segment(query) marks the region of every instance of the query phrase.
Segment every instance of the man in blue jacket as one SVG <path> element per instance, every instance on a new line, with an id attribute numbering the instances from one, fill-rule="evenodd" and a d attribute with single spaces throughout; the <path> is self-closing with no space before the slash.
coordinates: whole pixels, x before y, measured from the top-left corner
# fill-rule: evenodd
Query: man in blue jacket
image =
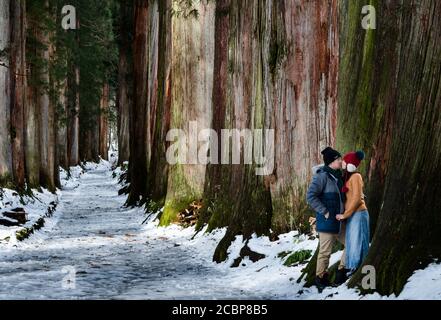
<path id="1" fill-rule="evenodd" d="M 339 152 L 327 146 L 322 152 L 324 162 L 324 166 L 320 167 L 315 174 L 307 192 L 307 201 L 310 207 L 316 212 L 317 230 L 319 237 L 319 251 L 317 261 L 316 277 L 315 282 L 320 292 L 324 288 L 329 285 L 328 273 L 329 261 L 335 241 L 339 241 L 344 245 L 345 235 L 344 225 L 335 216 L 344 212 L 344 196 L 342 192 L 343 182 L 342 174 L 341 170 L 342 166 L 342 157 Z M 335 280 L 335 284 L 343 284 L 346 280 L 345 257 L 345 252 L 343 252 Z"/>

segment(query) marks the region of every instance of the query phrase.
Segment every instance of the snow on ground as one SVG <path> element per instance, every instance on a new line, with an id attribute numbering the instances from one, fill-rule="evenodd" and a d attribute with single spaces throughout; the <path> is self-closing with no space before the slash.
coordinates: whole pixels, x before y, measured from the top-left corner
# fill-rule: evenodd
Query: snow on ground
<path id="1" fill-rule="evenodd" d="M 0 218 L 13 222 L 14 220 L 3 217 L 1 213 L 4 212 L 10 211 L 17 208 L 23 208 L 27 214 L 27 221 L 24 225 L 13 227 L 7 227 L 0 224 L 0 244 L 4 244 L 7 243 L 12 245 L 17 242 L 16 233 L 26 228 L 32 228 L 40 218 L 46 218 L 49 206 L 58 202 L 59 192 L 53 194 L 44 188 L 40 191 L 34 189 L 32 197 L 27 195 L 22 196 L 18 195 L 16 191 L 8 189 L 0 189 Z"/>
<path id="2" fill-rule="evenodd" d="M 226 231 L 225 229 L 216 230 L 209 234 L 202 231 L 195 236 L 194 228 L 184 229 L 178 226 L 165 227 L 158 227 L 157 221 L 151 221 L 143 228 L 146 236 L 153 239 L 165 239 L 185 248 L 185 251 L 193 252 L 201 263 L 220 272 L 223 276 L 220 281 L 229 285 L 231 292 L 248 291 L 268 299 L 324 299 L 329 293 L 325 291 L 321 296 L 315 288 L 307 289 L 302 288 L 302 284 L 296 282 L 304 265 L 293 267 L 287 267 L 283 265 L 284 259 L 278 257 L 279 253 L 286 251 L 310 250 L 314 251 L 318 244 L 317 240 L 308 240 L 306 236 L 292 232 L 281 236 L 277 242 L 271 242 L 268 237 L 253 237 L 248 244 L 252 250 L 266 255 L 265 258 L 254 263 L 245 258 L 237 268 L 230 267 L 244 245 L 242 236 L 237 236 L 229 249 L 229 257 L 224 263 L 218 264 L 212 261 L 214 250 Z M 338 261 L 342 252 L 332 255 L 331 263 Z M 304 294 L 298 294 L 300 290 L 304 290 Z M 206 279 L 207 282 L 213 279 Z"/>
<path id="3" fill-rule="evenodd" d="M 147 237 L 155 239 L 160 238 L 175 242 L 189 251 L 197 252 L 197 257 L 206 265 L 218 270 L 223 273 L 222 282 L 228 283 L 233 292 L 239 290 L 251 291 L 263 297 L 271 299 L 291 300 L 300 299 L 366 300 L 393 299 L 415 300 L 420 299 L 441 299 L 441 264 L 432 264 L 425 269 L 416 271 L 409 280 L 399 298 L 393 295 L 389 297 L 380 295 L 376 293 L 362 296 L 355 290 L 344 285 L 337 288 L 328 288 L 319 294 L 316 288 L 303 288 L 303 282 L 298 285 L 297 280 L 300 276 L 304 265 L 293 267 L 287 267 L 283 265 L 283 260 L 277 256 L 282 251 L 315 250 L 319 240 L 309 240 L 303 235 L 299 235 L 295 232 L 281 235 L 279 241 L 271 242 L 268 237 L 254 237 L 249 241 L 249 246 L 252 250 L 266 255 L 265 258 L 255 263 L 245 259 L 238 268 L 230 268 L 232 263 L 239 253 L 244 244 L 242 237 L 238 235 L 229 250 L 229 257 L 225 263 L 217 264 L 211 261 L 216 246 L 225 233 L 225 229 L 213 231 L 210 235 L 200 231 L 194 238 L 195 232 L 193 228 L 183 229 L 177 226 L 165 227 L 157 227 L 157 222 L 151 221 L 144 229 Z M 337 252 L 331 258 L 331 265 L 340 259 L 341 252 Z"/>
<path id="4" fill-rule="evenodd" d="M 377 294 L 361 296 L 355 291 L 344 286 L 325 289 L 321 294 L 314 288 L 303 288 L 303 283 L 296 283 L 304 265 L 289 267 L 283 266 L 284 258 L 279 258 L 279 253 L 287 251 L 315 250 L 318 241 L 293 232 L 281 236 L 278 241 L 272 242 L 266 237 L 253 237 L 248 244 L 252 250 L 264 254 L 265 258 L 255 263 L 245 258 L 236 269 L 230 267 L 244 245 L 242 237 L 238 236 L 229 249 L 229 258 L 223 263 L 217 264 L 212 261 L 213 252 L 227 230 L 221 229 L 208 234 L 204 230 L 195 235 L 195 228 L 184 229 L 178 226 L 158 227 L 158 223 L 152 216 L 144 225 L 145 215 L 142 208 L 124 208 L 125 196 L 118 196 L 118 176 L 112 173 L 113 159 L 109 162 L 103 161 L 99 164 L 88 164 L 72 170 L 70 180 L 64 172 L 62 190 L 57 212 L 42 229 L 24 241 L 8 247 L 0 246 L 0 299 L 205 299 L 395 299 L 396 297 L 382 297 Z M 416 271 L 398 299 L 441 299 L 441 265 L 433 264 L 424 270 Z M 342 252 L 332 255 L 331 263 L 338 261 Z"/>

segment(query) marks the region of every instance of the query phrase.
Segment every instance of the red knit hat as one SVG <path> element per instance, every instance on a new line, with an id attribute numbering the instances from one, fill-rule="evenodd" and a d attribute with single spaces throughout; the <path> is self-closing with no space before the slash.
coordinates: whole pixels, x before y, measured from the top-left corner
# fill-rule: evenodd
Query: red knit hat
<path id="1" fill-rule="evenodd" d="M 347 164 L 347 171 L 352 173 L 353 171 L 354 173 L 359 166 L 361 162 L 365 157 L 365 155 L 363 151 L 358 151 L 356 152 L 351 152 L 347 154 L 343 157 L 343 159 Z"/>

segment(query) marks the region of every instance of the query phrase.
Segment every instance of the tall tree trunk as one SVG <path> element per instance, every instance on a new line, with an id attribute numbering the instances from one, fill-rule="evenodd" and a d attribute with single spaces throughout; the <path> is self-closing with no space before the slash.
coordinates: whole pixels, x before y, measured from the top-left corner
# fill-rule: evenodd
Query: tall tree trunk
<path id="1" fill-rule="evenodd" d="M 130 179 L 130 193 L 127 202 L 128 206 L 138 203 L 146 194 L 147 164 L 147 107 L 148 59 L 148 43 L 149 11 L 149 1 L 136 0 L 134 5 L 135 7 L 135 33 L 133 49 L 134 83 L 134 101 L 132 105 L 130 127 L 131 134 L 130 145 L 130 172 L 132 173 Z"/>
<path id="2" fill-rule="evenodd" d="M 80 101 L 79 83 L 80 79 L 80 71 L 78 66 L 74 62 L 70 62 L 73 70 L 73 74 L 74 76 L 68 79 L 69 95 L 68 126 L 67 132 L 68 136 L 67 140 L 68 150 L 68 160 L 69 166 L 75 166 L 79 164 L 79 123 Z"/>
<path id="3" fill-rule="evenodd" d="M 25 97 L 26 75 L 26 63 L 25 59 L 26 43 L 26 4 L 25 0 L 11 1 L 10 29 L 11 33 L 10 62 L 11 92 L 11 127 L 12 149 L 12 164 L 14 181 L 18 189 L 25 189 L 25 182 L 24 125 L 24 111 Z"/>
<path id="4" fill-rule="evenodd" d="M 157 89 L 156 93 L 157 97 L 154 101 L 152 108 L 154 122 L 152 125 L 152 144 L 147 179 L 147 194 L 151 211 L 155 211 L 163 207 L 165 203 L 165 198 L 167 193 L 168 173 L 168 165 L 166 157 L 166 150 L 168 145 L 166 141 L 166 136 L 170 126 L 171 90 L 171 50 L 172 46 L 171 25 L 171 13 L 172 0 L 158 1 L 158 28 L 157 39 L 158 45 L 151 55 L 158 65 L 156 73 L 157 81 Z"/>
<path id="5" fill-rule="evenodd" d="M 385 180 L 387 172 L 386 165 L 390 155 L 390 147 L 393 125 L 393 115 L 396 111 L 394 104 L 390 103 L 398 89 L 395 81 L 390 80 L 397 77 L 399 53 L 399 15 L 396 14 L 401 6 L 398 2 L 392 2 L 387 5 L 375 6 L 378 14 L 380 9 L 388 22 L 382 21 L 377 17 L 378 30 L 363 30 L 356 21 L 360 21 L 360 16 L 363 6 L 369 5 L 371 1 L 340 2 L 340 44 L 339 107 L 338 116 L 337 143 L 338 148 L 345 151 L 361 149 L 366 153 L 366 160 L 362 163 L 361 172 L 365 175 L 366 185 L 367 202 L 370 214 L 372 230 L 374 230 L 381 207 Z M 381 33 L 376 32 L 381 29 L 385 31 Z"/>
<path id="6" fill-rule="evenodd" d="M 337 101 L 336 88 L 338 68 L 338 54 L 336 2 L 269 1 L 245 1 L 239 2 L 217 1 L 215 81 L 213 91 L 213 128 L 219 133 L 222 128 L 254 129 L 274 129 L 275 141 L 269 141 L 274 147 L 274 169 L 269 165 L 265 176 L 256 176 L 257 165 L 239 165 L 231 166 L 209 165 L 204 198 L 204 207 L 199 227 L 208 222 L 210 230 L 228 225 L 227 234 L 217 248 L 214 259 L 218 261 L 224 260 L 230 243 L 238 232 L 249 238 L 252 233 L 266 234 L 274 230 L 274 235 L 296 229 L 302 230 L 308 213 L 305 201 L 305 190 L 311 176 L 311 168 L 320 162 L 320 150 L 335 141 Z"/>
<path id="7" fill-rule="evenodd" d="M 40 111 L 38 107 L 38 91 L 39 75 L 41 71 L 37 66 L 36 58 L 37 54 L 37 43 L 36 43 L 38 24 L 32 18 L 32 7 L 28 6 L 27 13 L 31 18 L 27 26 L 28 34 L 28 38 L 26 52 L 28 57 L 32 57 L 27 61 L 28 67 L 28 73 L 26 87 L 25 120 L 25 148 L 26 178 L 28 186 L 32 188 L 36 188 L 40 186 L 40 152 L 39 129 L 39 115 Z"/>
<path id="8" fill-rule="evenodd" d="M 132 52 L 130 44 L 130 35 L 133 34 L 133 9 L 129 1 L 121 1 L 120 6 L 120 40 L 119 51 L 118 74 L 118 82 L 117 95 L 116 99 L 118 116 L 117 122 L 118 130 L 118 166 L 129 160 L 130 152 L 130 129 L 129 124 L 130 116 L 129 112 L 132 101 L 133 81 L 132 82 L 133 66 L 131 56 Z"/>
<path id="9" fill-rule="evenodd" d="M 294 230 L 305 231 L 309 211 L 306 201 L 306 189 L 312 177 L 312 167 L 322 162 L 320 152 L 324 147 L 335 144 L 335 134 L 337 123 L 337 90 L 339 49 L 338 32 L 338 9 L 337 0 L 325 1 L 286 1 L 267 1 L 262 19 L 263 29 L 262 55 L 263 59 L 264 98 L 267 104 L 269 127 L 275 129 L 275 168 L 272 176 L 267 176 L 267 182 L 270 186 L 273 211 L 271 229 L 276 235 Z"/>
<path id="10" fill-rule="evenodd" d="M 231 0 L 216 0 L 215 19 L 215 30 L 214 73 L 212 99 L 212 104 L 213 114 L 211 127 L 215 130 L 218 136 L 218 141 L 219 146 L 221 142 L 221 130 L 225 128 L 226 120 L 228 109 L 228 101 L 229 97 L 228 93 L 230 72 L 229 67 L 229 51 L 230 27 Z M 229 196 L 234 197 L 235 193 L 230 186 L 230 178 L 232 174 L 232 167 L 228 166 L 210 163 L 207 167 L 206 177 L 204 191 L 204 205 L 202 213 L 198 223 L 198 229 L 202 228 L 204 224 L 208 223 L 209 231 L 219 227 L 227 226 L 229 222 L 228 218 L 233 209 L 233 202 L 227 200 Z M 224 179 L 225 176 L 228 180 Z"/>
<path id="11" fill-rule="evenodd" d="M 268 128 L 267 117 L 265 113 L 266 102 L 263 95 L 263 62 L 261 53 L 262 37 L 262 15 L 264 11 L 264 2 L 250 0 L 252 1 L 231 2 L 230 9 L 230 30 L 228 70 L 229 71 L 227 93 L 228 100 L 225 120 L 220 126 L 227 129 L 263 129 Z M 217 205 L 214 210 L 223 210 L 225 215 L 223 219 L 228 227 L 226 234 L 219 244 L 214 254 L 214 260 L 218 262 L 225 260 L 227 256 L 227 250 L 231 242 L 237 234 L 241 233 L 246 240 L 254 233 L 260 235 L 269 233 L 272 212 L 271 203 L 271 196 L 269 187 L 265 182 L 265 177 L 256 174 L 256 166 L 254 161 L 250 164 L 244 164 L 245 160 L 242 156 L 241 164 L 232 165 L 229 175 L 223 176 L 220 185 L 220 191 L 216 195 Z M 241 142 L 240 150 L 243 155 L 247 148 L 244 142 Z M 226 188 L 229 193 L 222 193 Z M 256 151 L 255 146 L 250 149 Z M 216 219 L 211 221 L 216 224 Z"/>
<path id="12" fill-rule="evenodd" d="M 429 0 L 416 2 L 412 1 L 376 2 L 360 0 L 340 3 L 340 56 L 339 103 L 337 141 L 340 148 L 346 150 L 362 148 L 366 151 L 367 158 L 362 168 L 366 183 L 367 203 L 371 218 L 371 231 L 375 230 L 370 250 L 364 264 L 375 267 L 377 292 L 386 295 L 399 294 L 413 271 L 422 268 L 435 259 L 441 257 L 441 250 L 437 244 L 440 240 L 441 222 L 439 215 L 439 183 L 441 176 L 438 169 L 441 163 L 440 144 L 441 144 L 439 115 L 441 110 L 441 62 L 439 58 L 441 52 L 441 23 L 437 17 L 441 14 L 441 5 L 436 1 Z M 364 30 L 360 23 L 362 6 L 375 4 L 377 16 L 377 29 Z M 360 268 L 348 285 L 359 286 L 363 275 Z M 311 267 L 309 271 L 309 285 L 313 279 Z M 412 25 L 412 33 L 407 29 Z"/>
<path id="13" fill-rule="evenodd" d="M 397 92 L 396 82 L 390 80 L 397 77 L 397 64 L 399 44 L 397 40 L 399 35 L 398 24 L 399 17 L 396 13 L 399 7 L 399 2 L 391 2 L 387 5 L 383 5 L 381 9 L 388 21 L 377 19 L 378 28 L 385 31 L 380 33 L 373 29 L 365 30 L 361 28 L 362 8 L 372 3 L 368 0 L 358 0 L 356 1 L 339 1 L 339 37 L 340 47 L 338 93 L 339 106 L 338 111 L 337 142 L 337 148 L 343 152 L 361 149 L 365 152 L 366 157 L 360 168 L 365 180 L 367 200 L 371 222 L 371 230 L 373 231 L 381 208 L 386 174 L 386 164 L 389 157 L 390 142 L 392 136 L 394 105 L 388 102 Z M 314 283 L 316 254 L 305 269 L 307 287 Z M 380 8 L 376 5 L 377 13 Z"/>
<path id="14" fill-rule="evenodd" d="M 99 154 L 103 160 L 108 160 L 109 142 L 109 128 L 108 124 L 109 104 L 109 83 L 104 83 L 102 91 L 102 96 L 100 102 L 100 106 L 99 129 Z"/>
<path id="15" fill-rule="evenodd" d="M 40 85 L 38 89 L 38 102 L 40 121 L 40 181 L 41 185 L 51 191 L 55 191 L 56 187 L 55 176 L 56 151 L 55 112 L 55 107 L 54 102 L 50 95 L 50 89 L 53 84 L 50 76 L 51 60 L 53 56 L 53 45 L 50 38 L 49 32 L 40 27 L 37 33 L 37 41 L 44 47 L 38 51 L 38 55 L 44 65 L 40 70 Z M 49 2 L 45 1 L 45 7 L 49 12 Z"/>
<path id="16" fill-rule="evenodd" d="M 57 124 L 58 128 L 57 135 L 57 147 L 58 161 L 61 167 L 67 170 L 69 168 L 68 145 L 68 127 L 67 123 L 69 118 L 68 109 L 67 87 L 68 81 L 64 80 L 59 93 L 58 106 L 59 104 L 59 114 L 57 114 Z"/>
<path id="17" fill-rule="evenodd" d="M 171 118 L 170 128 L 175 129 L 181 129 L 188 137 L 189 148 L 187 156 L 187 164 L 177 164 L 169 167 L 167 191 L 164 210 L 160 219 L 162 225 L 166 225 L 177 220 L 178 213 L 188 206 L 191 202 L 202 198 L 205 178 L 206 164 L 198 164 L 197 151 L 199 147 L 197 137 L 192 141 L 191 130 L 189 126 L 190 122 L 196 122 L 198 130 L 210 128 L 212 112 L 211 100 L 213 80 L 214 46 L 214 19 L 215 5 L 211 2 L 196 2 L 189 8 L 180 8 L 181 4 L 174 2 L 172 7 L 176 11 L 182 11 L 182 14 L 172 16 L 171 80 L 173 84 L 171 88 Z M 192 10 L 197 10 L 198 14 L 197 18 L 191 17 Z M 192 151 L 192 145 L 197 147 Z"/>
<path id="18" fill-rule="evenodd" d="M 377 13 L 378 29 L 367 34 L 364 40 L 364 53 L 368 55 L 371 49 L 372 57 L 367 63 L 374 70 L 370 85 L 378 89 L 381 105 L 374 100 L 378 112 L 375 120 L 392 124 L 381 128 L 381 135 L 372 142 L 384 147 L 384 132 L 391 132 L 387 137 L 388 156 L 383 164 L 386 168 L 378 220 L 369 254 L 364 264 L 374 266 L 376 271 L 376 290 L 382 294 L 399 294 L 414 270 L 423 268 L 429 263 L 441 257 L 441 221 L 440 217 L 441 175 L 439 169 L 441 165 L 441 59 L 441 22 L 439 18 L 441 14 L 441 3 L 433 0 L 411 1 L 402 1 L 392 3 L 382 2 L 377 4 Z M 350 286 L 359 284 L 363 275 L 360 271 L 351 279 Z M 382 172 L 382 165 L 374 161 L 374 168 L 370 169 Z M 369 131 L 361 130 L 359 134 L 370 140 Z M 381 65 L 381 61 L 385 61 L 383 70 L 372 67 Z M 395 53 L 393 59 L 386 59 L 391 53 Z M 391 35 L 386 35 L 385 30 L 391 31 Z M 360 28 L 355 24 L 349 24 L 354 28 Z M 407 29 L 412 25 L 412 33 Z M 392 41 L 384 41 L 383 36 Z"/>
<path id="19" fill-rule="evenodd" d="M 37 101 L 37 95 L 35 83 L 30 83 L 26 88 L 26 92 L 27 96 L 25 108 L 25 131 L 26 177 L 28 186 L 32 188 L 36 188 L 40 186 L 40 151 L 39 130 L 40 126 L 39 121 L 39 111 Z M 30 77 L 34 77 L 34 72 L 39 72 L 31 66 L 29 68 L 31 73 Z"/>
<path id="20" fill-rule="evenodd" d="M 10 106 L 11 108 L 10 102 L 11 78 L 9 66 L 11 61 L 7 55 L 0 57 L 0 186 L 6 186 L 12 182 L 12 168 L 11 147 L 11 143 Z M 10 47 L 10 39 L 11 35 L 10 30 L 11 26 L 10 15 L 10 4 L 12 7 L 11 0 L 0 2 L 0 52 Z"/>

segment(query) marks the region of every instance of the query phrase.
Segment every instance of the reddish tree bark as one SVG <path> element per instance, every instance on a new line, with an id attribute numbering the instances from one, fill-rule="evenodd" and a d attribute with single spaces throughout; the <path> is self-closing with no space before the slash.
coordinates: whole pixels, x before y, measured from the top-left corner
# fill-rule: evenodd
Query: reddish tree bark
<path id="1" fill-rule="evenodd" d="M 313 166 L 320 163 L 320 151 L 327 145 L 332 145 L 335 141 L 337 94 L 338 53 L 336 1 L 321 2 L 291 1 L 243 1 L 239 2 L 217 1 L 215 44 L 216 48 L 213 100 L 213 127 L 218 133 L 223 128 L 254 129 L 275 129 L 275 140 L 270 142 L 274 149 L 274 168 L 264 176 L 256 176 L 256 165 L 235 165 L 231 166 L 209 165 L 205 189 L 204 208 L 199 227 L 208 222 L 210 229 L 228 226 L 227 234 L 218 247 L 214 257 L 216 261 L 224 261 L 230 241 L 239 233 L 249 238 L 252 233 L 267 234 L 273 231 L 272 236 L 295 229 L 299 230 L 306 229 L 305 221 L 309 212 L 305 202 L 305 190 L 310 179 Z"/>
<path id="2" fill-rule="evenodd" d="M 12 169 L 11 146 L 11 127 L 10 120 L 11 114 L 10 110 L 11 106 L 10 101 L 11 78 L 9 66 L 10 62 L 9 56 L 5 56 L 0 59 L 0 122 L 0 186 L 4 186 L 10 184 L 12 181 Z M 10 30 L 11 26 L 10 17 L 10 8 L 12 1 L 2 1 L 0 5 L 0 51 L 9 48 L 11 34 Z"/>
<path id="3" fill-rule="evenodd" d="M 151 138 L 151 156 L 149 160 L 149 165 L 147 177 L 147 195 L 151 210 L 157 210 L 164 206 L 167 189 L 169 167 L 166 158 L 166 149 L 168 145 L 166 141 L 166 136 L 170 126 L 171 90 L 171 50 L 172 46 L 171 27 L 171 17 L 170 12 L 172 3 L 171 0 L 158 1 L 158 24 L 156 37 L 158 44 L 152 55 L 152 59 L 155 59 L 157 64 L 156 79 L 156 92 L 152 92 L 158 97 L 152 100 L 154 104 L 152 108 L 154 123 L 151 123 L 151 129 L 152 133 Z"/>
<path id="4" fill-rule="evenodd" d="M 63 83 L 60 90 L 58 102 L 60 110 L 59 114 L 57 114 L 57 125 L 58 129 L 57 134 L 57 147 L 58 161 L 61 167 L 67 170 L 69 168 L 68 145 L 68 127 L 67 123 L 69 118 L 68 109 L 67 86 L 67 78 Z"/>
<path id="5" fill-rule="evenodd" d="M 36 37 L 38 42 L 43 46 L 41 49 L 37 50 L 37 54 L 43 63 L 43 67 L 38 69 L 40 84 L 38 87 L 38 96 L 37 100 L 40 124 L 39 123 L 40 169 L 40 184 L 51 191 L 55 191 L 56 187 L 56 175 L 55 170 L 57 162 L 56 155 L 56 133 L 55 104 L 54 100 L 50 95 L 50 91 L 54 84 L 50 76 L 50 70 L 52 62 L 54 50 L 54 46 L 51 41 L 49 32 L 40 26 L 37 31 Z M 50 18 L 49 7 L 49 2 L 46 0 L 44 4 Z"/>
<path id="6" fill-rule="evenodd" d="M 68 148 L 68 160 L 69 166 L 75 166 L 79 164 L 79 123 L 80 101 L 79 83 L 80 79 L 80 72 L 79 67 L 75 65 L 71 62 L 71 67 L 73 70 L 74 77 L 68 79 L 68 85 L 70 93 L 69 97 L 68 120 L 68 126 L 67 131 L 68 136 L 67 140 Z"/>
<path id="7" fill-rule="evenodd" d="M 25 120 L 25 144 L 26 178 L 28 185 L 32 188 L 40 187 L 40 164 L 39 123 L 39 110 L 37 102 L 38 98 L 37 84 L 40 71 L 35 64 L 34 61 L 28 61 L 28 74 L 26 86 Z M 36 57 L 37 55 L 36 41 L 27 41 L 27 54 Z M 36 37 L 38 26 L 31 21 L 28 25 L 28 34 L 32 37 Z"/>
<path id="8" fill-rule="evenodd" d="M 133 9 L 130 1 L 121 1 L 120 6 L 120 28 L 119 51 L 118 74 L 118 85 L 116 99 L 117 108 L 118 152 L 118 164 L 120 165 L 129 160 L 130 152 L 130 116 L 129 112 L 131 108 L 133 92 L 133 83 L 132 79 L 133 73 L 133 66 L 131 57 L 132 53 L 130 41 L 130 38 L 133 33 Z"/>
<path id="9" fill-rule="evenodd" d="M 271 223 L 271 229 L 276 235 L 294 230 L 306 231 L 310 211 L 306 203 L 306 189 L 312 177 L 312 167 L 322 162 L 321 151 L 327 146 L 334 146 L 336 141 L 335 136 L 337 121 L 337 86 L 339 61 L 338 12 L 337 0 L 325 1 L 287 1 L 268 1 L 263 16 L 262 47 L 264 82 L 263 88 L 269 127 L 275 129 L 275 168 L 272 176 L 267 177 L 267 182 L 270 186 L 273 212 Z"/>
<path id="10" fill-rule="evenodd" d="M 134 102 L 132 106 L 131 113 L 130 129 L 131 133 L 130 146 L 130 158 L 129 169 L 131 173 L 130 178 L 130 191 L 127 204 L 133 205 L 139 202 L 146 194 L 147 164 L 147 107 L 148 59 L 148 39 L 147 34 L 149 23 L 149 1 L 136 0 L 134 5 L 135 7 L 135 32 L 133 48 L 134 82 Z"/>
<path id="11" fill-rule="evenodd" d="M 10 18 L 11 26 L 10 69 L 11 85 L 11 128 L 12 150 L 12 164 L 14 181 L 18 189 L 25 189 L 25 174 L 24 139 L 24 111 L 25 97 L 26 75 L 26 62 L 25 58 L 26 44 L 26 4 L 24 0 L 18 0 L 16 1 L 11 1 L 11 14 Z"/>

